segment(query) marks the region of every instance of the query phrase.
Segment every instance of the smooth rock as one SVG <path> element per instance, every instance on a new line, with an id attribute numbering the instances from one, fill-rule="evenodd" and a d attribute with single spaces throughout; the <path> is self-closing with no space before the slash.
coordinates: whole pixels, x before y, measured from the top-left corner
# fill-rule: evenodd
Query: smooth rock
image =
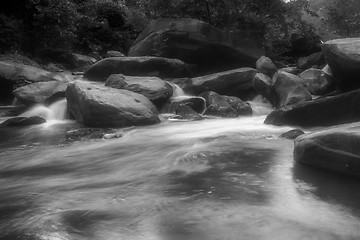
<path id="1" fill-rule="evenodd" d="M 236 110 L 228 103 L 224 97 L 220 95 L 215 92 L 208 91 L 200 95 L 202 97 L 206 100 L 206 109 L 204 113 L 206 115 L 216 116 L 229 118 L 233 118 L 238 117 L 238 114 Z"/>
<path id="2" fill-rule="evenodd" d="M 241 66 L 255 66 L 256 60 L 264 54 L 261 40 L 249 31 L 240 31 L 226 32 L 199 20 L 187 18 L 177 19 L 166 18 L 159 19 L 151 23 L 138 37 L 130 49 L 129 56 L 155 56 L 180 59 L 187 63 L 196 64 L 201 68 L 205 68 L 214 72 L 221 70 L 226 70 Z"/>
<path id="3" fill-rule="evenodd" d="M 294 155 L 295 161 L 312 166 L 336 172 L 359 177 L 360 175 L 360 150 L 359 146 L 360 138 L 360 126 L 359 122 L 354 124 L 349 124 L 328 129 L 322 131 L 300 136 L 295 140 Z"/>
<path id="4" fill-rule="evenodd" d="M 56 99 L 63 98 L 65 97 L 65 93 L 67 86 L 65 83 L 57 81 L 51 81 L 47 82 L 42 82 L 34 83 L 18 88 L 13 91 L 13 95 L 21 102 L 26 105 L 41 104 L 45 103 L 50 104 Z"/>
<path id="5" fill-rule="evenodd" d="M 157 57 L 151 57 L 146 56 L 142 57 L 113 57 L 104 59 L 96 63 L 92 66 L 84 73 L 84 77 L 92 81 L 106 81 L 109 76 L 113 74 L 122 74 L 130 76 L 150 76 L 170 78 L 183 77 L 187 77 L 190 73 L 188 67 L 183 61 L 176 59 L 172 59 Z"/>
<path id="6" fill-rule="evenodd" d="M 45 119 L 37 116 L 33 116 L 29 117 L 15 117 L 8 119 L 2 123 L 1 122 L 0 127 L 18 127 L 34 125 L 45 123 L 46 121 Z"/>
<path id="7" fill-rule="evenodd" d="M 297 76 L 283 71 L 279 71 L 274 75 L 273 80 L 273 88 L 276 95 L 276 102 L 275 107 L 280 108 L 289 105 L 297 104 L 303 102 L 308 101 L 312 99 L 311 95 L 304 85 L 303 80 Z"/>
<path id="8" fill-rule="evenodd" d="M 165 81 L 159 78 L 155 77 L 142 77 L 126 76 L 122 74 L 114 74 L 109 77 L 105 83 L 105 87 L 106 86 L 119 89 L 123 89 L 131 91 L 143 95 L 153 102 L 156 106 L 161 107 L 167 100 L 167 99 L 171 97 L 173 93 L 173 89 L 171 85 Z"/>
<path id="9" fill-rule="evenodd" d="M 259 72 L 264 74 L 270 77 L 274 77 L 273 76 L 277 71 L 278 70 L 276 66 L 272 61 L 271 59 L 265 56 L 261 56 L 256 62 L 256 68 Z"/>
<path id="10" fill-rule="evenodd" d="M 155 124 L 160 121 L 157 115 L 156 107 L 144 96 L 127 90 L 98 86 L 87 83 L 78 83 L 69 85 L 66 91 L 66 97 L 70 111 L 78 122 L 80 122 L 89 127 L 120 127 Z"/>
<path id="11" fill-rule="evenodd" d="M 180 105 L 176 110 L 176 112 L 175 113 L 183 119 L 194 120 L 201 120 L 204 118 L 200 115 L 188 105 Z"/>
<path id="12" fill-rule="evenodd" d="M 188 84 L 180 84 L 184 89 L 184 91 L 197 95 L 207 91 L 213 91 L 219 94 L 224 95 L 235 96 L 245 100 L 252 98 L 255 94 L 252 84 L 253 78 L 257 72 L 257 70 L 250 68 L 240 68 L 222 72 L 216 73 L 199 77 L 193 78 L 187 81 Z"/>
<path id="13" fill-rule="evenodd" d="M 302 130 L 298 129 L 295 129 L 291 130 L 280 135 L 281 138 L 289 139 L 292 140 L 297 138 L 297 137 L 302 135 L 305 134 Z"/>
<path id="14" fill-rule="evenodd" d="M 316 52 L 318 53 L 314 53 L 306 57 L 299 58 L 297 67 L 302 70 L 305 70 L 309 68 L 320 67 L 324 66 L 326 63 L 324 54 L 321 52 Z"/>
<path id="15" fill-rule="evenodd" d="M 351 122 L 360 121 L 360 89 L 347 93 L 335 96 L 319 98 L 315 100 L 305 102 L 297 105 L 289 106 L 273 111 L 265 120 L 265 124 L 271 124 L 280 126 L 285 125 L 291 125 L 305 127 L 328 126 Z"/>
<path id="16" fill-rule="evenodd" d="M 360 88 L 360 38 L 348 38 L 344 39 L 337 39 L 325 42 L 322 46 L 323 53 L 325 54 L 327 64 L 330 66 L 333 75 L 335 79 L 335 83 L 338 88 L 344 91 L 349 91 Z"/>
<path id="17" fill-rule="evenodd" d="M 303 72 L 298 76 L 302 79 L 303 79 L 307 89 L 313 95 L 324 95 L 329 93 L 335 90 L 334 80 L 328 75 L 321 70 L 312 68 Z"/>

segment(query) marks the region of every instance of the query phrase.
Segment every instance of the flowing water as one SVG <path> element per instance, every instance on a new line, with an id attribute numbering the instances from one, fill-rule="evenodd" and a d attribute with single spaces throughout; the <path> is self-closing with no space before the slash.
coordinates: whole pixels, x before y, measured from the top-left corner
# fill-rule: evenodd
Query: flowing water
<path id="1" fill-rule="evenodd" d="M 347 178 L 293 163 L 293 141 L 277 138 L 280 134 L 291 128 L 263 125 L 265 115 L 232 119 L 211 119 L 193 122 L 164 121 L 159 125 L 128 129 L 120 139 L 67 142 L 65 131 L 79 126 L 71 122 L 41 125 L 18 129 L 0 129 L 0 240 L 7 240 L 201 240 L 311 240 L 360 239 L 360 186 L 357 179 Z M 258 104 L 258 113 L 267 108 Z M 60 101 L 55 109 L 64 109 Z"/>

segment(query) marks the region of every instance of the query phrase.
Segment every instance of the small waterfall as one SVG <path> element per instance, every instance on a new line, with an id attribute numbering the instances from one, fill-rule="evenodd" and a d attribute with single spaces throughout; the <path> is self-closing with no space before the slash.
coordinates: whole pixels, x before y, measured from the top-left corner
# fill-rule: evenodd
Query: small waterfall
<path id="1" fill-rule="evenodd" d="M 38 116 L 43 118 L 47 120 L 47 121 L 56 120 L 64 120 L 66 119 L 67 111 L 67 103 L 66 99 L 62 99 L 60 100 L 55 102 L 48 106 L 45 106 L 41 104 L 36 105 L 27 111 L 20 115 L 21 116 L 25 117 Z"/>
<path id="2" fill-rule="evenodd" d="M 253 111 L 253 115 L 258 116 L 271 114 L 270 113 L 274 110 L 272 105 L 265 99 L 262 96 L 258 95 L 251 101 L 247 101 L 250 105 Z"/>
<path id="3" fill-rule="evenodd" d="M 12 102 L 11 106 L 16 106 L 18 103 L 18 99 L 15 97 Z"/>
<path id="4" fill-rule="evenodd" d="M 178 86 L 178 85 L 174 83 L 170 83 L 173 89 L 173 93 L 172 98 L 178 97 L 181 96 L 186 96 L 186 95 L 182 88 Z"/>

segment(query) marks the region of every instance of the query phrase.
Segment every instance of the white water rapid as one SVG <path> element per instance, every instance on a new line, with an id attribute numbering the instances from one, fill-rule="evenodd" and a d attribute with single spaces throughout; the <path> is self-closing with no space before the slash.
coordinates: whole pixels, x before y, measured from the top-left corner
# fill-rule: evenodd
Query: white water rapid
<path id="1" fill-rule="evenodd" d="M 48 121 L 58 121 L 65 120 L 67 116 L 67 103 L 66 99 L 62 99 L 55 102 L 48 106 L 47 106 L 40 104 L 33 106 L 33 107 L 22 114 L 20 116 L 26 117 L 37 116 L 41 117 L 47 120 Z"/>

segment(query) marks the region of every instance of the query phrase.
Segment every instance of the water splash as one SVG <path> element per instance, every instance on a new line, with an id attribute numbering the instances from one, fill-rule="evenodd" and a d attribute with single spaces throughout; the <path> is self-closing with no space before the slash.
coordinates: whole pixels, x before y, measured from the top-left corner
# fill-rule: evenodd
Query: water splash
<path id="1" fill-rule="evenodd" d="M 58 120 L 65 120 L 67 116 L 67 103 L 66 99 L 62 99 L 58 101 L 57 101 L 50 105 L 49 106 L 45 106 L 41 104 L 36 105 L 27 111 L 20 115 L 21 116 L 25 117 L 38 116 L 43 118 L 47 120 L 47 121 Z"/>
<path id="2" fill-rule="evenodd" d="M 272 105 L 266 100 L 262 97 L 263 96 L 258 95 L 251 101 L 247 101 L 250 105 L 253 111 L 253 115 L 258 116 L 267 115 L 271 113 L 274 110 Z"/>
<path id="3" fill-rule="evenodd" d="M 170 83 L 173 89 L 173 94 L 171 98 L 173 98 L 181 96 L 187 96 L 184 91 L 181 87 L 174 83 Z"/>

